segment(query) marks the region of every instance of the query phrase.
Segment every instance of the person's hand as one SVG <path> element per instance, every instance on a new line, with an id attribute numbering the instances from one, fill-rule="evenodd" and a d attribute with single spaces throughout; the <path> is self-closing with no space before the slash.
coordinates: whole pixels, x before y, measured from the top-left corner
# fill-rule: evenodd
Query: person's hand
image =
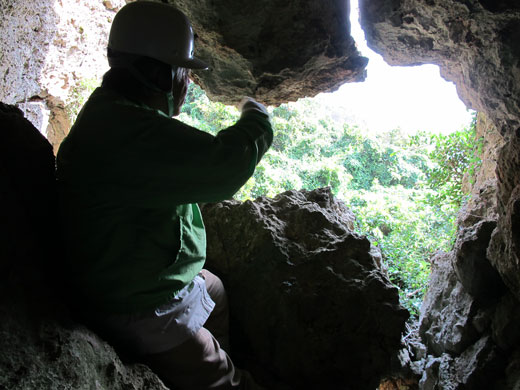
<path id="1" fill-rule="evenodd" d="M 238 107 L 242 114 L 243 114 L 248 111 L 254 110 L 262 113 L 268 117 L 269 117 L 268 111 L 267 111 L 266 107 L 262 104 L 257 102 L 257 101 L 250 97 L 244 97 L 240 103 Z"/>

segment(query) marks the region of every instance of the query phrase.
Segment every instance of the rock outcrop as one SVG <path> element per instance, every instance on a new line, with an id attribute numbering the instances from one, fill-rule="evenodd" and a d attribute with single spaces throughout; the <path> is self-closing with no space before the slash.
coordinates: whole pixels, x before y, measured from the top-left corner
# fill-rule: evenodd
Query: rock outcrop
<path id="1" fill-rule="evenodd" d="M 319 2 L 308 0 L 289 3 L 273 0 L 263 0 L 245 3 L 236 1 L 198 2 L 176 0 L 171 2 L 187 13 L 197 34 L 196 49 L 199 56 L 210 63 L 210 71 L 196 72 L 196 79 L 211 99 L 234 105 L 244 96 L 251 96 L 268 105 L 278 105 L 283 102 L 294 101 L 302 97 L 335 90 L 344 83 L 364 80 L 368 60 L 360 55 L 350 34 L 349 2 L 344 0 L 328 0 Z"/>
<path id="2" fill-rule="evenodd" d="M 478 120 L 486 129 L 482 171 L 472 188 L 472 197 L 459 216 L 460 227 L 454 251 L 439 255 L 434 259 L 434 271 L 422 312 L 420 333 L 430 358 L 423 360 L 420 389 L 517 389 L 520 385 L 518 338 L 520 331 L 509 321 L 517 321 L 520 295 L 520 99 L 520 53 L 518 42 L 520 31 L 520 4 L 511 1 L 397 0 L 361 0 L 361 23 L 366 33 L 368 44 L 393 65 L 438 64 L 444 77 L 454 82 L 461 97 L 468 106 L 486 114 Z"/>
<path id="3" fill-rule="evenodd" d="M 520 4 L 512 0 L 360 0 L 362 23 L 369 45 L 394 65 L 439 64 L 444 77 L 455 82 L 460 96 L 468 106 L 484 113 L 488 126 L 483 165 L 487 173 L 473 183 L 472 197 L 459 216 L 460 230 L 454 251 L 435 256 L 433 274 L 421 318 L 420 336 L 426 347 L 420 347 L 412 364 L 422 389 L 516 389 L 520 387 L 519 315 L 520 283 Z M 259 315 L 251 308 L 234 304 L 237 333 L 270 369 L 289 383 L 301 384 L 300 373 L 311 383 L 322 383 L 326 372 L 331 383 L 354 384 L 372 367 L 373 380 L 359 386 L 373 385 L 385 371 L 388 363 L 381 351 L 394 349 L 397 330 L 402 318 L 391 289 L 377 267 L 369 272 L 356 264 L 372 267 L 376 257 L 364 239 L 346 233 L 349 219 L 336 220 L 321 209 L 312 218 L 302 217 L 309 209 L 285 211 L 294 220 L 279 218 L 276 203 L 296 204 L 308 196 L 295 193 L 271 202 L 248 203 L 215 205 L 210 211 L 223 217 L 209 228 L 221 233 L 219 243 L 236 237 L 236 253 L 219 245 L 211 255 L 215 267 L 222 270 L 232 290 L 253 296 L 264 313 L 278 313 L 288 325 L 277 328 L 274 314 L 267 325 L 279 344 L 270 343 L 266 334 L 248 335 Z M 53 309 L 53 298 L 43 294 L 42 273 L 23 273 L 33 266 L 46 242 L 41 238 L 53 230 L 36 222 L 57 212 L 47 208 L 54 200 L 51 189 L 45 186 L 52 165 L 50 147 L 34 135 L 23 159 L 7 158 L 2 168 L 2 229 L 1 287 L 2 335 L 0 388 L 47 388 L 50 380 L 75 382 L 81 378 L 110 388 L 162 388 L 144 368 L 123 366 L 111 349 L 86 329 L 60 320 L 62 309 Z M 197 2 L 174 0 L 192 19 L 197 35 L 198 55 L 210 62 L 212 70 L 194 76 L 212 98 L 232 104 L 246 93 L 272 105 L 336 88 L 344 82 L 363 80 L 366 60 L 360 56 L 348 34 L 348 3 L 344 0 L 285 2 L 266 0 L 251 2 Z M 106 68 L 104 49 L 111 19 L 124 0 L 79 2 L 72 0 L 51 1 L 3 0 L 0 4 L 1 101 L 19 105 L 56 147 L 69 129 L 67 109 L 90 80 L 97 80 Z M 340 336 L 358 346 L 338 323 L 358 324 L 349 330 L 364 339 L 369 330 L 380 337 L 367 343 L 367 355 L 357 355 L 357 362 L 335 352 L 333 364 L 325 365 L 319 361 L 332 348 L 345 349 L 339 344 L 332 346 L 329 336 Z M 345 303 L 335 300 L 344 289 L 375 304 L 352 313 Z M 257 224 L 260 234 L 246 244 L 236 227 L 218 230 L 227 220 L 245 228 Z M 265 266 L 269 272 L 259 282 L 271 289 L 252 291 L 249 277 Z M 8 163 L 24 162 L 23 175 L 10 176 Z M 1 107 L 11 115 L 1 125 L 23 121 L 12 108 Z M 397 322 L 364 321 L 383 312 Z M 351 272 L 353 267 L 365 278 L 343 280 L 341 276 Z M 343 250 L 358 261 L 343 262 L 334 256 Z M 305 362 L 301 356 L 311 344 L 318 351 Z M 252 220 L 232 219 L 238 209 L 248 213 Z M 334 228 L 306 235 L 325 221 Z M 238 253 L 252 254 L 251 261 L 234 262 Z M 314 272 L 328 282 L 319 286 L 311 284 Z M 78 354 L 82 356 L 73 367 L 83 367 L 83 374 L 69 372 Z M 309 324 L 292 334 L 288 324 Z M 7 140 L 5 156 L 12 156 L 13 140 Z M 92 350 L 100 352 L 101 360 L 89 362 Z M 336 319 L 324 316 L 334 309 L 342 315 Z M 371 295 L 380 290 L 390 304 Z M 347 215 L 331 202 L 325 201 L 339 215 Z M 36 173 L 30 181 L 19 180 L 28 172 Z M 328 268 L 316 260 L 318 256 L 332 263 Z M 295 318 L 279 310 L 287 304 Z M 302 337 L 310 338 L 306 344 L 293 347 Z M 40 307 L 53 318 L 31 310 Z M 318 242 L 333 240 L 318 250 Z M 332 298 L 321 306 L 323 294 Z M 236 273 L 229 268 L 231 262 L 237 267 Z M 150 378 L 145 385 L 140 377 Z M 299 254 L 308 251 L 310 258 Z"/>
<path id="4" fill-rule="evenodd" d="M 449 0 L 412 1 L 398 0 L 388 1 L 374 0 L 361 0 L 361 23 L 366 32 L 368 44 L 383 55 L 388 62 L 395 65 L 410 65 L 426 63 L 440 64 L 442 76 L 456 83 L 459 94 L 469 107 L 482 111 L 490 118 L 504 138 L 505 146 L 499 151 L 497 160 L 498 214 L 502 216 L 497 222 L 497 227 L 493 234 L 489 257 L 509 288 L 520 298 L 520 251 L 517 241 L 518 208 L 520 203 L 520 152 L 520 55 L 518 40 L 520 32 L 520 6 L 515 3 L 503 1 L 495 3 L 473 0 L 464 2 Z"/>
<path id="5" fill-rule="evenodd" d="M 392 65 L 414 65 L 432 63 L 440 65 L 442 76 L 456 84 L 459 95 L 467 106 L 487 114 L 503 132 L 508 132 L 501 126 L 518 124 L 520 115 L 520 70 L 518 62 L 520 51 L 517 44 L 520 37 L 520 7 L 517 3 L 502 1 L 497 2 L 473 0 L 464 1 L 448 0 L 360 0 L 361 23 L 366 35 L 368 45 L 383 56 L 385 60 Z M 491 2 L 501 6 L 490 6 Z"/>
<path id="6" fill-rule="evenodd" d="M 520 305 L 515 296 L 504 288 L 482 290 L 480 296 L 471 295 L 458 279 L 453 267 L 457 256 L 457 250 L 449 253 L 439 253 L 432 260 L 432 273 L 429 290 L 424 301 L 420 322 L 420 335 L 427 347 L 428 355 L 416 363 L 415 369 L 420 378 L 419 388 L 424 390 L 445 389 L 516 389 L 520 384 L 520 378 L 518 369 L 520 349 L 520 333 L 517 326 L 520 319 Z M 489 237 L 481 239 L 485 245 L 489 241 Z M 482 246 L 481 242 L 466 245 Z"/>
<path id="7" fill-rule="evenodd" d="M 0 327 L 0 388 L 12 390 L 45 389 L 100 389 L 123 390 L 168 390 L 149 368 L 140 364 L 123 364 L 113 348 L 89 329 L 67 320 L 66 311 L 55 309 L 56 298 L 52 299 L 42 298 L 40 289 L 39 295 L 20 294 L 13 285 L 8 288 L 4 286 L 1 290 L 0 311 L 1 318 Z"/>
<path id="8" fill-rule="evenodd" d="M 222 275 L 229 288 L 235 351 L 241 361 L 254 367 L 257 374 L 272 390 L 283 382 L 293 388 L 319 389 L 330 388 L 373 389 L 390 369 L 391 358 L 397 353 L 408 312 L 400 306 L 397 290 L 381 269 L 380 254 L 366 238 L 353 232 L 354 216 L 340 201 L 335 200 L 328 188 L 309 192 L 290 191 L 273 199 L 261 198 L 254 202 L 229 201 L 204 207 L 208 236 L 208 265 Z M 0 324 L 0 387 L 14 390 L 23 389 L 57 388 L 165 389 L 162 383 L 146 366 L 122 362 L 112 347 L 91 331 L 72 320 L 64 303 L 67 292 L 61 290 L 62 278 L 59 267 L 59 244 L 51 238 L 60 235 L 56 217 L 56 197 L 52 146 L 14 106 L 0 105 L 3 136 L 2 161 L 2 213 L 4 221 L 0 246 L 3 250 L 0 309 L 2 320 Z"/>
<path id="9" fill-rule="evenodd" d="M 1 186 L 0 191 L 2 224 L 0 230 L 0 335 L 0 388 L 12 390 L 43 389 L 122 389 L 162 390 L 166 389 L 160 380 L 145 366 L 136 364 L 124 365 L 113 348 L 88 329 L 73 322 L 64 304 L 65 292 L 59 290 L 65 276 L 59 274 L 59 267 L 53 267 L 59 256 L 59 228 L 57 223 L 56 190 L 52 146 L 24 116 L 18 108 L 0 103 L 1 142 L 0 147 Z"/>
<path id="10" fill-rule="evenodd" d="M 274 0 L 265 0 L 247 3 L 233 1 L 215 2 L 196 2 L 181 0 L 170 0 L 173 4 L 183 10 L 191 19 L 196 35 L 196 54 L 210 63 L 210 70 L 193 73 L 194 80 L 202 86 L 211 99 L 230 104 L 237 104 L 243 96 L 251 96 L 266 104 L 275 105 L 339 88 L 343 83 L 364 80 L 367 59 L 360 55 L 350 34 L 349 3 L 344 0 L 329 0 L 318 2 L 307 0 L 288 4 Z M 3 16 L 0 22 L 0 52 L 2 56 L 0 71 L 5 88 L 0 89 L 0 101 L 20 106 L 29 118 L 48 138 L 56 149 L 70 127 L 70 118 L 74 118 L 82 101 L 100 81 L 108 66 L 106 59 L 106 48 L 111 21 L 118 9 L 128 2 L 124 0 L 98 1 L 63 0 L 58 2 L 49 0 L 34 2 L 26 0 L 5 0 L 0 3 L 0 10 Z"/>
<path id="11" fill-rule="evenodd" d="M 239 342 L 235 342 L 235 352 L 240 355 L 251 354 L 264 369 L 297 389 L 373 389 L 377 387 L 382 376 L 390 370 L 391 358 L 400 347 L 400 338 L 408 313 L 399 305 L 397 291 L 380 267 L 378 253 L 366 238 L 353 232 L 354 217 L 341 201 L 334 199 L 329 188 L 312 191 L 288 191 L 272 199 L 264 198 L 246 202 L 228 201 L 204 207 L 203 212 L 208 233 L 208 266 L 216 271 L 224 280 L 229 292 L 235 337 L 239 337 Z"/>
<path id="12" fill-rule="evenodd" d="M 2 17 L 0 21 L 0 73 L 3 86 L 0 90 L 0 101 L 17 106 L 22 109 L 29 120 L 48 138 L 56 152 L 60 142 L 67 133 L 83 99 L 90 93 L 92 88 L 100 83 L 101 76 L 108 68 L 106 57 L 106 45 L 111 22 L 117 10 L 125 4 L 124 0 L 99 1 L 53 0 L 32 1 L 22 0 L 2 0 L 0 4 L 0 10 Z"/>

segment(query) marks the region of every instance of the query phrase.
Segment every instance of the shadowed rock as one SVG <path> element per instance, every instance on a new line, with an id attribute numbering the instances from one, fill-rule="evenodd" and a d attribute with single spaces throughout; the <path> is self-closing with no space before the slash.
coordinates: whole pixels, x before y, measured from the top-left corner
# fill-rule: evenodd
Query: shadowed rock
<path id="1" fill-rule="evenodd" d="M 241 2 L 227 0 L 216 2 L 171 1 L 188 14 L 197 35 L 196 44 L 197 55 L 210 63 L 210 70 L 196 72 L 196 79 L 210 98 L 228 104 L 235 104 L 245 95 L 254 97 L 265 104 L 276 105 L 301 98 L 335 90 L 344 83 L 364 80 L 368 60 L 360 55 L 350 34 L 349 2 L 344 0 L 329 0 L 321 1 L 307 0 L 289 3 L 275 0 L 263 0 L 252 2 Z"/>
<path id="2" fill-rule="evenodd" d="M 399 305 L 397 291 L 379 267 L 369 240 L 353 232 L 354 217 L 344 204 L 333 197 L 329 188 L 310 191 L 288 191 L 272 199 L 262 197 L 253 202 L 228 201 L 204 207 L 203 212 L 208 233 L 208 265 L 224 278 L 229 294 L 234 328 L 241 332 L 240 340 L 235 339 L 235 353 L 249 355 L 265 369 L 295 388 L 316 389 L 334 388 L 363 390 L 376 388 L 382 375 L 389 370 L 391 357 L 399 350 L 400 338 L 408 313 Z"/>
<path id="3" fill-rule="evenodd" d="M 506 1 L 406 0 L 360 0 L 361 23 L 366 35 L 368 45 L 383 56 L 386 61 L 392 65 L 416 65 L 430 63 L 439 64 L 442 76 L 456 84 L 458 93 L 467 106 L 484 112 L 498 124 L 518 124 L 520 113 L 520 75 L 518 61 L 520 54 L 518 43 L 520 36 L 520 10 L 515 1 Z M 499 125 L 499 131 L 510 131 L 513 129 L 504 129 Z M 496 13 L 490 13 L 491 7 Z"/>
<path id="4" fill-rule="evenodd" d="M 165 390 L 164 384 L 146 367 L 141 365 L 124 365 L 115 352 L 109 345 L 89 330 L 72 322 L 63 304 L 68 292 L 61 289 L 59 270 L 55 267 L 60 251 L 54 172 L 54 158 L 51 145 L 16 107 L 0 104 L 0 117 L 2 142 L 0 146 L 1 178 L 0 185 L 0 213 L 2 217 L 0 240 L 1 257 L 0 308 L 0 388 L 12 390 L 65 389 Z"/>
<path id="5" fill-rule="evenodd" d="M 492 232 L 496 226 L 496 221 L 484 221 L 477 222 L 473 227 L 461 229 L 458 235 L 456 246 L 456 253 L 453 266 L 458 279 L 469 293 L 477 299 L 484 301 L 494 301 L 504 293 L 506 289 L 503 282 L 495 268 L 490 263 L 486 254 Z"/>

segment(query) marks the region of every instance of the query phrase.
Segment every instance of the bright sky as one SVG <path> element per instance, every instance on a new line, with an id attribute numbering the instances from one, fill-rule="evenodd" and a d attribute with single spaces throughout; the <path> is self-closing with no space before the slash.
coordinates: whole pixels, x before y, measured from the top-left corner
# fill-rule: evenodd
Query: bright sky
<path id="1" fill-rule="evenodd" d="M 369 58 L 366 81 L 359 83 L 346 83 L 334 93 L 322 94 L 315 97 L 335 111 L 342 117 L 356 122 L 361 126 L 377 132 L 393 129 L 399 127 L 407 133 L 413 133 L 418 130 L 447 133 L 458 130 L 471 122 L 471 113 L 458 97 L 454 84 L 443 79 L 440 75 L 438 65 L 425 65 L 413 67 L 392 67 L 386 64 L 382 57 L 367 47 L 364 34 L 358 22 L 359 13 L 357 0 L 350 0 L 352 8 L 351 13 L 351 32 L 362 55 Z"/>

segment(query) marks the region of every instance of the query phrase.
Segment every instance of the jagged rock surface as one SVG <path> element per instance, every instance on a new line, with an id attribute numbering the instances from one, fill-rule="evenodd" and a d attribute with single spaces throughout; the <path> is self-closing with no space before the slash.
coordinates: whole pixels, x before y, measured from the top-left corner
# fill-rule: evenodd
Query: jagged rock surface
<path id="1" fill-rule="evenodd" d="M 476 297 L 469 294 L 454 272 L 453 265 L 458 254 L 454 251 L 449 253 L 439 253 L 432 260 L 433 269 L 429 289 L 422 308 L 420 323 L 420 334 L 428 349 L 428 355 L 420 360 L 418 373 L 421 377 L 419 388 L 423 390 L 446 389 L 512 389 L 517 389 L 520 384 L 518 377 L 518 355 L 520 351 L 520 333 L 516 325 L 520 319 L 520 306 L 514 295 L 504 289 L 499 290 L 502 294 L 488 290 L 490 297 Z"/>
<path id="2" fill-rule="evenodd" d="M 218 2 L 196 2 L 181 0 L 170 1 L 186 12 L 192 21 L 196 35 L 196 54 L 210 63 L 210 71 L 194 72 L 194 77 L 211 99 L 230 104 L 237 104 L 243 96 L 252 96 L 267 104 L 277 104 L 336 89 L 345 82 L 363 81 L 368 60 L 360 55 L 350 34 L 349 3 L 344 0 L 329 0 L 317 2 L 311 0 L 289 3 L 270 0 L 251 2 L 222 1 Z M 91 87 L 97 84 L 108 67 L 106 59 L 106 46 L 111 22 L 117 10 L 129 1 L 122 0 L 100 1 L 63 0 L 58 2 L 51 0 L 33 2 L 26 0 L 5 0 L 0 3 L 0 10 L 3 16 L 0 22 L 0 51 L 1 55 L 0 72 L 4 87 L 0 91 L 0 101 L 19 105 L 30 119 L 49 139 L 56 149 L 70 127 L 70 118 Z"/>
<path id="3" fill-rule="evenodd" d="M 459 229 L 454 249 L 448 253 L 437 253 L 432 260 L 432 274 L 421 312 L 419 335 L 425 346 L 409 345 L 412 357 L 407 363 L 408 375 L 419 377 L 419 390 L 450 389 L 481 389 L 516 390 L 520 385 L 520 373 L 518 361 L 520 332 L 515 324 L 520 314 L 519 303 L 514 291 L 507 288 L 491 257 L 495 253 L 491 249 L 499 217 L 495 170 L 497 166 L 497 156 L 503 145 L 503 138 L 483 116 L 479 115 L 477 126 L 477 137 L 483 136 L 484 150 L 482 156 L 483 160 L 480 169 L 472 180 L 471 197 L 461 210 L 458 217 Z"/>
<path id="4" fill-rule="evenodd" d="M 141 365 L 124 365 L 114 350 L 105 342 L 89 330 L 72 322 L 63 304 L 67 291 L 59 292 L 60 277 L 56 268 L 52 266 L 59 255 L 59 243 L 52 238 L 60 236 L 56 221 L 56 197 L 54 171 L 54 158 L 51 145 L 23 116 L 17 108 L 0 103 L 1 142 L 0 147 L 1 178 L 0 185 L 0 213 L 2 220 L 0 231 L 0 388 L 12 390 L 43 389 L 68 389 L 165 390 L 164 384 L 146 367 Z"/>
<path id="5" fill-rule="evenodd" d="M 360 55 L 350 34 L 349 2 L 342 0 L 313 1 L 309 0 L 288 3 L 275 0 L 261 0 L 247 3 L 228 0 L 217 2 L 194 2 L 182 0 L 171 0 L 171 2 L 186 12 L 192 22 L 197 35 L 196 50 L 199 56 L 209 62 L 211 70 L 196 72 L 196 78 L 211 99 L 228 104 L 236 104 L 244 95 L 254 97 L 265 104 L 274 105 L 308 96 L 314 96 L 321 92 L 330 92 L 347 82 L 364 80 L 364 69 L 368 60 Z"/>
<path id="6" fill-rule="evenodd" d="M 450 254 L 439 256 L 435 260 L 446 264 L 435 268 L 440 275 L 433 275 L 422 313 L 421 334 L 432 358 L 423 366 L 424 374 L 420 384 L 421 389 L 445 388 L 450 389 L 515 389 L 519 387 L 518 342 L 506 345 L 501 341 L 505 335 L 495 334 L 497 312 L 503 318 L 517 318 L 520 294 L 520 52 L 518 42 L 520 35 L 520 4 L 507 0 L 496 1 L 480 0 L 457 1 L 453 0 L 361 0 L 361 23 L 366 33 L 368 44 L 393 65 L 438 64 L 444 77 L 456 83 L 459 94 L 468 106 L 485 113 L 489 121 L 481 118 L 480 122 L 492 122 L 487 129 L 483 168 L 488 172 L 477 179 L 472 191 L 472 197 L 459 216 L 460 228 L 455 249 Z M 516 341 L 519 333 L 517 326 L 515 332 L 506 336 Z M 499 135 L 492 136 L 493 126 L 497 128 Z"/>
<path id="7" fill-rule="evenodd" d="M 518 240 L 520 193 L 520 108 L 520 51 L 518 43 L 520 36 L 520 5 L 509 1 L 492 2 L 472 0 L 468 1 L 442 0 L 417 1 L 411 0 L 362 0 L 360 4 L 362 25 L 366 33 L 368 44 L 383 55 L 386 60 L 395 65 L 406 65 L 433 63 L 440 65 L 443 76 L 456 83 L 459 94 L 469 107 L 485 112 L 503 136 L 505 144 L 498 153 L 496 182 L 498 189 L 497 213 L 502 216 L 498 221 L 488 256 L 510 289 L 520 298 L 520 247 Z"/>
<path id="8" fill-rule="evenodd" d="M 69 131 L 74 114 L 79 108 L 81 102 L 94 86 L 99 84 L 102 75 L 108 68 L 106 57 L 106 46 L 110 25 L 116 11 L 125 4 L 125 0 L 100 1 L 52 0 L 33 1 L 21 0 L 1 0 L 0 7 L 2 17 L 0 21 L 0 74 L 3 86 L 0 90 L 0 101 L 19 106 L 31 121 L 50 141 L 56 152 L 60 142 Z"/>
<path id="9" fill-rule="evenodd" d="M 51 301 L 42 300 L 41 295 L 26 295 L 20 298 L 13 295 L 12 287 L 0 289 L 4 298 L 0 303 L 0 313 L 2 320 L 0 324 L 0 388 L 12 390 L 43 389 L 53 390 L 64 389 L 158 390 L 166 390 L 165 386 L 146 366 L 138 364 L 124 365 L 113 348 L 88 329 L 71 322 L 63 322 L 59 319 L 66 318 L 65 311 L 56 311 Z"/>
<path id="10" fill-rule="evenodd" d="M 481 153 L 479 157 L 480 166 L 477 172 L 471 175 L 468 172 L 463 179 L 463 192 L 471 195 L 468 200 L 462 206 L 457 219 L 457 224 L 462 227 L 470 227 L 482 220 L 498 220 L 497 199 L 497 177 L 496 173 L 498 154 L 504 145 L 504 138 L 499 132 L 496 127 L 492 122 L 485 114 L 480 112 L 477 116 L 475 140 L 475 144 L 477 148 L 481 148 Z"/>
<path id="11" fill-rule="evenodd" d="M 342 203 L 334 198 L 328 188 L 312 191 L 288 191 L 272 199 L 260 198 L 253 202 L 228 201 L 204 207 L 203 212 L 208 233 L 208 265 L 223 277 L 229 292 L 234 328 L 242 333 L 235 352 L 254 356 L 264 368 L 295 388 L 316 389 L 332 388 L 363 390 L 376 388 L 382 375 L 387 373 L 390 367 L 390 359 L 400 347 L 400 337 L 408 313 L 399 305 L 397 291 L 379 267 L 369 241 L 353 232 L 353 215 Z"/>
<path id="12" fill-rule="evenodd" d="M 506 124 L 510 126 L 519 123 L 520 111 L 520 68 L 518 62 L 520 51 L 517 43 L 520 36 L 520 7 L 517 3 L 502 1 L 495 2 L 472 0 L 465 1 L 449 0 L 360 0 L 361 23 L 366 35 L 368 45 L 383 56 L 386 61 L 393 65 L 414 65 L 428 63 L 438 64 L 441 68 L 441 74 L 447 79 L 456 83 L 459 95 L 468 107 L 484 112 L 495 121 L 500 121 L 499 130 Z"/>
<path id="13" fill-rule="evenodd" d="M 500 217 L 497 224 L 497 229 L 493 232 L 492 241 L 488 250 L 488 256 L 503 278 L 505 283 L 520 301 L 520 127 L 519 127 L 500 152 L 497 164 L 498 192 L 498 210 Z"/>
<path id="14" fill-rule="evenodd" d="M 483 115 L 479 115 L 477 126 L 477 137 L 482 136 L 484 148 L 481 167 L 472 181 L 471 197 L 461 210 L 458 219 L 460 227 L 454 249 L 448 253 L 438 253 L 432 260 L 432 273 L 421 313 L 419 334 L 427 349 L 428 356 L 419 356 L 412 365 L 420 379 L 419 386 L 420 390 L 447 389 L 517 389 L 520 385 L 520 372 L 518 362 L 520 332 L 516 325 L 520 311 L 519 302 L 512 290 L 507 289 L 492 260 L 490 248 L 499 218 L 495 170 L 499 153 L 504 143 L 502 137 Z"/>
<path id="15" fill-rule="evenodd" d="M 490 140 L 491 165 L 496 164 L 497 176 L 491 175 L 473 188 L 473 197 L 459 218 L 467 243 L 461 234 L 457 251 L 447 255 L 446 277 L 432 277 L 428 301 L 436 302 L 431 316 L 426 316 L 422 334 L 430 355 L 421 367 L 425 374 L 421 383 L 422 389 L 445 388 L 478 388 L 490 378 L 497 379 L 497 388 L 516 389 L 520 386 L 520 353 L 518 349 L 518 300 L 520 296 L 520 153 L 519 108 L 520 96 L 519 3 L 513 0 L 361 0 L 362 22 L 370 45 L 393 64 L 438 63 L 441 67 L 443 76 L 455 82 L 462 98 L 469 106 L 485 113 L 500 134 Z M 196 74 L 197 80 L 209 90 L 211 96 L 230 102 L 240 98 L 243 93 L 254 95 L 268 102 L 279 99 L 276 103 L 336 87 L 337 83 L 362 78 L 363 59 L 351 50 L 352 42 L 348 37 L 343 41 L 336 39 L 349 28 L 338 9 L 345 9 L 344 2 L 273 2 L 192 2 L 177 0 L 176 4 L 190 13 L 199 36 L 200 56 L 210 60 L 218 81 L 212 85 L 209 73 Z M 3 17 L 0 21 L 1 49 L 2 100 L 23 105 L 27 113 L 36 112 L 35 123 L 44 124 L 46 115 L 56 122 L 46 132 L 56 146 L 67 129 L 64 107 L 79 79 L 100 76 L 105 65 L 103 44 L 94 53 L 88 42 L 105 42 L 111 16 L 124 1 L 120 0 L 77 3 L 73 0 L 32 2 L 24 0 L 3 0 L 0 5 Z M 2 280 L 13 271 L 12 254 L 28 260 L 38 247 L 24 237 L 36 236 L 20 216 L 26 212 L 6 176 L 2 175 L 4 229 L 2 251 Z M 494 295 L 489 306 L 470 294 L 465 288 L 476 291 L 465 270 L 472 269 L 464 253 L 480 253 L 474 260 L 490 264 L 498 273 L 509 290 L 502 295 Z M 487 230 L 480 231 L 477 226 L 481 221 L 496 223 L 489 244 Z M 484 355 L 491 356 L 491 361 L 503 366 L 487 375 Z M 463 327 L 451 330 L 439 323 L 441 319 Z M 472 310 L 466 310 L 455 302 L 462 298 Z M 450 265 L 457 264 L 461 284 Z M 309 40 L 304 31 L 309 29 L 316 40 Z M 13 323 L 23 327 L 28 324 L 15 318 Z M 224 82 L 234 86 L 223 92 Z M 99 11 L 102 16 L 93 18 L 90 13 Z M 461 317 L 448 316 L 451 309 Z M 489 285 L 481 280 L 477 285 Z"/>

